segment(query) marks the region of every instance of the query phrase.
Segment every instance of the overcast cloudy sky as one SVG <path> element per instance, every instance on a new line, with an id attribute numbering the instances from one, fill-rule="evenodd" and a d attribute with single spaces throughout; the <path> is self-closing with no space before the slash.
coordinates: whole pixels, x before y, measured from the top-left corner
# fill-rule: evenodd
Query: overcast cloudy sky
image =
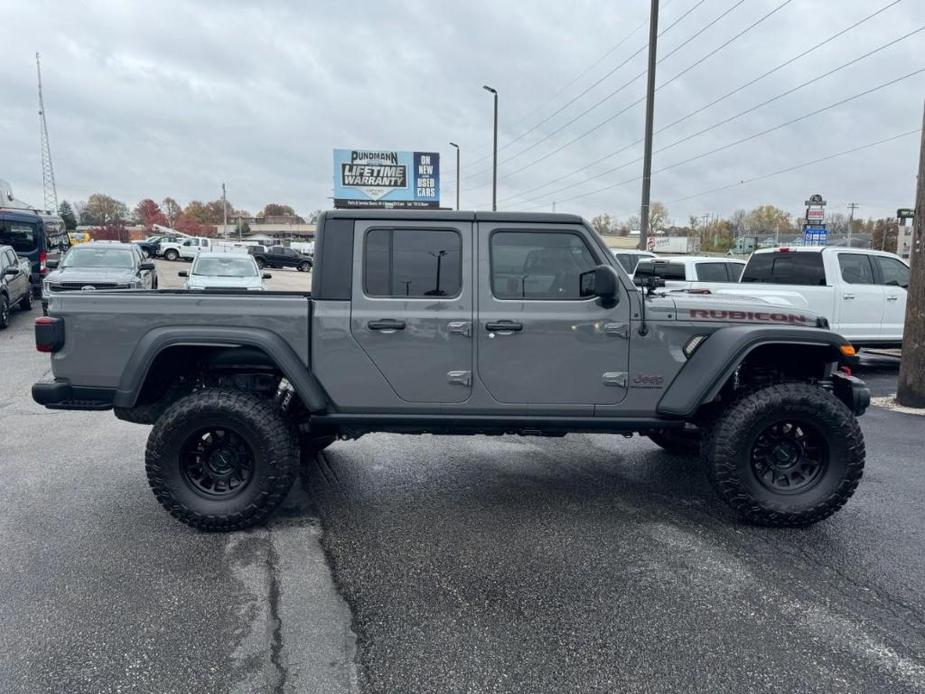
<path id="1" fill-rule="evenodd" d="M 48 124 L 60 199 L 82 200 L 94 192 L 105 192 L 133 206 L 141 197 L 215 200 L 224 180 L 234 206 L 255 211 L 268 202 L 289 203 L 302 213 L 330 205 L 333 147 L 440 151 L 443 203 L 452 205 L 455 188 L 453 141 L 463 145 L 463 208 L 490 206 L 491 96 L 480 87 L 487 83 L 499 89 L 501 109 L 500 202 L 502 209 L 557 209 L 592 216 L 604 210 L 623 218 L 638 211 L 643 104 L 632 105 L 643 96 L 648 3 L 643 0 L 556 2 L 238 2 L 233 0 L 185 2 L 57 2 L 0 0 L 4 30 L 0 66 L 0 177 L 9 181 L 18 197 L 41 205 L 42 195 L 34 52 L 41 51 Z M 683 223 L 689 214 L 720 213 L 770 202 L 796 213 L 807 195 L 820 191 L 835 211 L 856 200 L 861 215 L 886 215 L 913 202 L 918 144 L 916 134 L 770 178 L 748 180 L 920 128 L 925 94 L 925 71 L 741 144 L 733 143 L 925 68 L 925 30 L 907 37 L 858 62 L 739 117 L 662 151 L 658 151 L 925 26 L 925 2 L 914 0 L 662 0 L 657 91 L 653 197 L 667 202 L 673 219 Z M 891 7 L 819 48 L 682 122 L 673 123 L 892 3 Z M 720 50 L 674 79 L 716 49 Z"/>

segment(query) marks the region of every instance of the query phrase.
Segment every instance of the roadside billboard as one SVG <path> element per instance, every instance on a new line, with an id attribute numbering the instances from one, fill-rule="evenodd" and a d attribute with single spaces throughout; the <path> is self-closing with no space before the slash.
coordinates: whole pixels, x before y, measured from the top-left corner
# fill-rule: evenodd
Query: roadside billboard
<path id="1" fill-rule="evenodd" d="M 440 198 L 439 173 L 439 153 L 408 151 L 335 149 L 333 153 L 334 174 L 334 207 L 339 208 L 369 208 L 384 207 L 407 208 L 438 208 Z"/>

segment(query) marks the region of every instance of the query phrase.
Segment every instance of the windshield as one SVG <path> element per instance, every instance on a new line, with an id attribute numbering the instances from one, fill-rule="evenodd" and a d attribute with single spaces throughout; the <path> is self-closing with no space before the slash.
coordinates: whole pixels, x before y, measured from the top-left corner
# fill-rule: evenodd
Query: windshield
<path id="1" fill-rule="evenodd" d="M 75 248 L 69 251 L 62 262 L 62 268 L 99 268 L 134 269 L 134 261 L 132 252 L 124 249 L 106 248 L 85 248 Z"/>
<path id="2" fill-rule="evenodd" d="M 231 257 L 224 258 L 198 258 L 192 269 L 191 274 L 197 276 L 230 277 L 257 277 L 257 266 L 250 257 Z"/>

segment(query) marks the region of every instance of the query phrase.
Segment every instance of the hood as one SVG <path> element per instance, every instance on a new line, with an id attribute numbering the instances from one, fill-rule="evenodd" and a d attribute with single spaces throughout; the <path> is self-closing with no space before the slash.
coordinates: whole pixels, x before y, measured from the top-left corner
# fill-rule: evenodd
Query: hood
<path id="1" fill-rule="evenodd" d="M 243 289 L 263 287 L 262 280 L 259 276 L 253 277 L 223 277 L 194 275 L 189 277 L 186 283 L 186 289 L 227 288 L 239 288 Z"/>
<path id="2" fill-rule="evenodd" d="M 667 296 L 674 302 L 676 319 L 680 321 L 693 321 L 729 323 L 749 323 L 812 327 L 821 327 L 820 315 L 803 307 L 787 305 L 753 296 L 740 296 L 729 294 L 706 294 L 672 293 Z"/>
<path id="3" fill-rule="evenodd" d="M 133 269 L 119 268 L 59 268 L 46 275 L 45 279 L 51 283 L 62 282 L 86 282 L 127 283 L 137 280 L 137 275 Z"/>

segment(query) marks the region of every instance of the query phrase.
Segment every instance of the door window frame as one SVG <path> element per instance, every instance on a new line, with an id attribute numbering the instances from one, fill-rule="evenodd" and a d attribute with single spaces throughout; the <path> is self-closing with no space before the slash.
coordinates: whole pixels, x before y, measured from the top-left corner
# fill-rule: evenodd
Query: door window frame
<path id="1" fill-rule="evenodd" d="M 360 289 L 364 298 L 373 301 L 457 301 L 463 296 L 465 280 L 464 263 L 465 246 L 463 234 L 459 228 L 454 226 L 441 227 L 437 226 L 409 226 L 389 224 L 366 227 L 362 233 L 362 243 L 360 247 L 361 269 L 361 278 Z M 366 284 L 367 274 L 367 246 L 368 236 L 371 232 L 384 230 L 393 232 L 393 239 L 395 231 L 436 231 L 451 232 L 455 234 L 459 242 L 459 285 L 458 292 L 452 296 L 431 296 L 373 295 L 368 293 Z M 389 263 L 392 263 L 391 244 L 390 249 Z"/>
<path id="2" fill-rule="evenodd" d="M 494 259 L 492 251 L 492 246 L 495 233 L 532 233 L 555 234 L 569 234 L 578 237 L 593 258 L 596 262 L 596 266 L 606 264 L 581 232 L 577 229 L 529 228 L 509 228 L 499 227 L 491 230 L 488 236 L 488 247 L 487 252 L 489 263 L 487 279 L 489 294 L 494 301 L 505 302 L 561 302 L 565 301 L 578 302 L 592 302 L 598 300 L 597 296 L 581 297 L 545 297 L 541 298 L 531 297 L 502 298 L 495 295 L 493 278 L 494 266 Z M 618 262 L 615 257 L 613 262 Z"/>

